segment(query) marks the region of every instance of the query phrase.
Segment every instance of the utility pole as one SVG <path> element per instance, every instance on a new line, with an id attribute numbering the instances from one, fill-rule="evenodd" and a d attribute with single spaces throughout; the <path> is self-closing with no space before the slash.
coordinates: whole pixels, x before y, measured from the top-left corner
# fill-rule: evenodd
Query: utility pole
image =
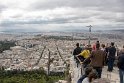
<path id="1" fill-rule="evenodd" d="M 85 27 L 89 27 L 89 38 L 88 43 L 90 46 L 91 42 L 91 38 L 90 36 L 91 34 L 91 30 L 92 26 L 90 25 Z"/>

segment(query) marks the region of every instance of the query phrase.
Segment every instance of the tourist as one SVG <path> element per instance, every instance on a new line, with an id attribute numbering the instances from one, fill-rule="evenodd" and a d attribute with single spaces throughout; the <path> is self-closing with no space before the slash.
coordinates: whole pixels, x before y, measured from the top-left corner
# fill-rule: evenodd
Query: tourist
<path id="1" fill-rule="evenodd" d="M 108 63 L 108 57 L 107 59 L 108 54 L 108 50 L 110 46 L 109 43 L 107 43 L 105 49 L 106 53 L 105 60 L 105 65 L 109 64 Z"/>
<path id="2" fill-rule="evenodd" d="M 80 44 L 80 46 L 82 50 L 82 52 L 85 48 L 85 44 Z"/>
<path id="3" fill-rule="evenodd" d="M 105 66 L 107 63 L 107 59 L 108 47 L 104 45 L 106 44 L 102 44 L 101 46 L 101 50 L 103 50 L 104 51 L 106 55 L 105 56 Z"/>
<path id="4" fill-rule="evenodd" d="M 77 66 L 78 67 L 79 62 L 77 58 L 76 57 L 76 55 L 80 54 L 82 50 L 79 46 L 79 42 L 78 44 L 77 42 L 76 47 L 73 52 L 74 58 L 75 61 L 76 59 Z"/>
<path id="5" fill-rule="evenodd" d="M 82 59 L 79 59 L 80 63 L 81 63 L 90 56 L 90 51 L 88 50 L 88 46 L 85 46 L 85 48 L 81 53 L 77 55 L 77 57 L 80 56 L 84 59 L 80 60 Z M 84 65 L 84 69 L 89 63 L 89 61 L 88 61 L 82 65 Z"/>
<path id="6" fill-rule="evenodd" d="M 90 83 L 96 79 L 97 79 L 97 73 L 92 71 L 92 72 L 89 73 L 88 77 L 87 77 L 81 82 L 84 83 Z"/>
<path id="7" fill-rule="evenodd" d="M 124 45 L 123 48 L 120 53 L 119 56 L 117 65 L 119 69 L 120 82 L 120 83 L 124 83 Z"/>
<path id="8" fill-rule="evenodd" d="M 97 42 L 93 45 L 92 50 L 96 50 L 96 44 L 100 44 L 99 41 L 95 41 Z"/>
<path id="9" fill-rule="evenodd" d="M 105 44 L 101 44 L 101 50 L 106 51 L 105 46 Z"/>
<path id="10" fill-rule="evenodd" d="M 88 49 L 90 52 L 91 53 L 92 52 L 92 48 L 91 45 L 88 45 Z"/>
<path id="11" fill-rule="evenodd" d="M 81 76 L 81 77 L 78 81 L 77 83 L 82 83 L 83 80 L 87 77 L 88 77 L 89 73 L 91 72 L 93 68 L 92 67 L 88 67 L 86 68 L 85 69 L 85 74 Z"/>
<path id="12" fill-rule="evenodd" d="M 105 57 L 105 52 L 100 49 L 100 44 L 98 42 L 96 45 L 96 50 L 93 50 L 90 56 L 90 57 L 83 61 L 85 62 L 82 63 L 85 63 L 89 58 L 91 61 L 90 65 L 95 69 L 98 74 L 98 78 L 101 78 L 102 70 L 103 65 L 104 67 Z"/>
<path id="13" fill-rule="evenodd" d="M 114 64 L 115 57 L 116 51 L 116 49 L 114 45 L 114 42 L 111 42 L 111 45 L 108 49 L 108 54 L 107 59 L 108 61 L 107 65 L 108 63 L 108 71 L 111 72 L 112 72 Z"/>

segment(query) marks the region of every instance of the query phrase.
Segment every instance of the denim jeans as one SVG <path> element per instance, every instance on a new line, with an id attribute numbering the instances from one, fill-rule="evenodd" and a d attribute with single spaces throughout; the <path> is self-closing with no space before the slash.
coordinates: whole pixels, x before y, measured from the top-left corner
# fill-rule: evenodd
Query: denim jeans
<path id="1" fill-rule="evenodd" d="M 102 71 L 102 67 L 93 67 L 93 69 L 95 69 L 98 75 L 98 78 L 101 78 Z"/>
<path id="2" fill-rule="evenodd" d="M 119 73 L 120 79 L 120 83 L 124 83 L 124 70 L 119 69 Z"/>
<path id="3" fill-rule="evenodd" d="M 81 75 L 83 76 L 79 78 L 77 82 L 78 83 L 82 83 L 82 81 L 88 76 L 85 75 Z"/>
<path id="4" fill-rule="evenodd" d="M 108 71 L 112 71 L 113 69 L 114 63 L 114 59 L 113 58 L 109 58 L 108 61 Z"/>

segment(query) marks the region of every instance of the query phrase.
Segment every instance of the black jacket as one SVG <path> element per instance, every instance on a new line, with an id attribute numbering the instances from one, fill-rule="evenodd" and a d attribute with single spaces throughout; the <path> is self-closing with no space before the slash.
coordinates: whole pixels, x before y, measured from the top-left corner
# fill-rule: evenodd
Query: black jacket
<path id="1" fill-rule="evenodd" d="M 79 47 L 78 47 L 74 49 L 73 54 L 73 55 L 77 55 L 81 53 L 82 49 Z"/>
<path id="2" fill-rule="evenodd" d="M 112 58 L 115 59 L 116 49 L 114 46 L 112 48 L 111 46 L 108 50 L 108 54 L 109 52 L 108 58 Z"/>
<path id="3" fill-rule="evenodd" d="M 117 65 L 119 69 L 124 70 L 124 53 L 123 53 L 119 56 Z"/>

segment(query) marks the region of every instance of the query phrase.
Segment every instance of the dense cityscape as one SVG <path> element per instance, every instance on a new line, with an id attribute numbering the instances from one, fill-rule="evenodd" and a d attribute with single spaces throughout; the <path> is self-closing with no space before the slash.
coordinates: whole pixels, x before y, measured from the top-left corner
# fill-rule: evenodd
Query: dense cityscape
<path id="1" fill-rule="evenodd" d="M 77 42 L 83 44 L 88 44 L 88 38 L 90 35 L 91 39 L 91 44 L 92 46 L 94 42 L 98 40 L 99 40 L 101 44 L 102 43 L 106 44 L 111 42 L 109 41 L 114 41 L 117 49 L 121 49 L 122 48 L 123 40 L 124 40 L 122 34 L 120 35 L 119 36 L 118 32 L 114 34 L 104 33 L 94 33 L 90 34 L 88 33 L 84 33 L 76 32 L 78 33 L 72 32 L 60 32 L 62 33 L 54 32 L 45 32 L 43 33 L 34 34 L 34 35 L 28 33 L 28 34 L 21 33 L 19 34 L 14 34 L 10 33 L 10 34 L 1 33 L 1 42 L 5 42 L 4 43 L 9 42 L 12 46 L 10 46 L 10 48 L 3 50 L 0 54 L 0 67 L 4 69 L 6 71 L 29 71 L 42 69 L 47 73 L 45 74 L 51 75 L 57 73 L 64 74 L 65 72 L 65 71 L 69 70 L 70 74 L 71 74 L 70 78 L 72 78 L 73 83 L 75 78 L 73 79 L 71 76 L 72 76 L 71 72 L 73 71 L 74 74 L 74 70 L 71 70 L 73 66 L 71 66 L 68 68 L 68 65 L 74 65 L 74 60 L 71 58 L 73 57 L 72 53 L 75 47 L 75 45 Z M 14 46 L 10 43 L 12 42 L 16 44 Z M 2 49 L 2 45 L 3 43 L 0 44 Z M 107 35 L 105 36 L 104 34 L 105 34 Z M 111 36 L 111 40 L 110 38 Z"/>
<path id="2" fill-rule="evenodd" d="M 124 0 L 0 0 L 0 83 L 124 83 Z"/>

